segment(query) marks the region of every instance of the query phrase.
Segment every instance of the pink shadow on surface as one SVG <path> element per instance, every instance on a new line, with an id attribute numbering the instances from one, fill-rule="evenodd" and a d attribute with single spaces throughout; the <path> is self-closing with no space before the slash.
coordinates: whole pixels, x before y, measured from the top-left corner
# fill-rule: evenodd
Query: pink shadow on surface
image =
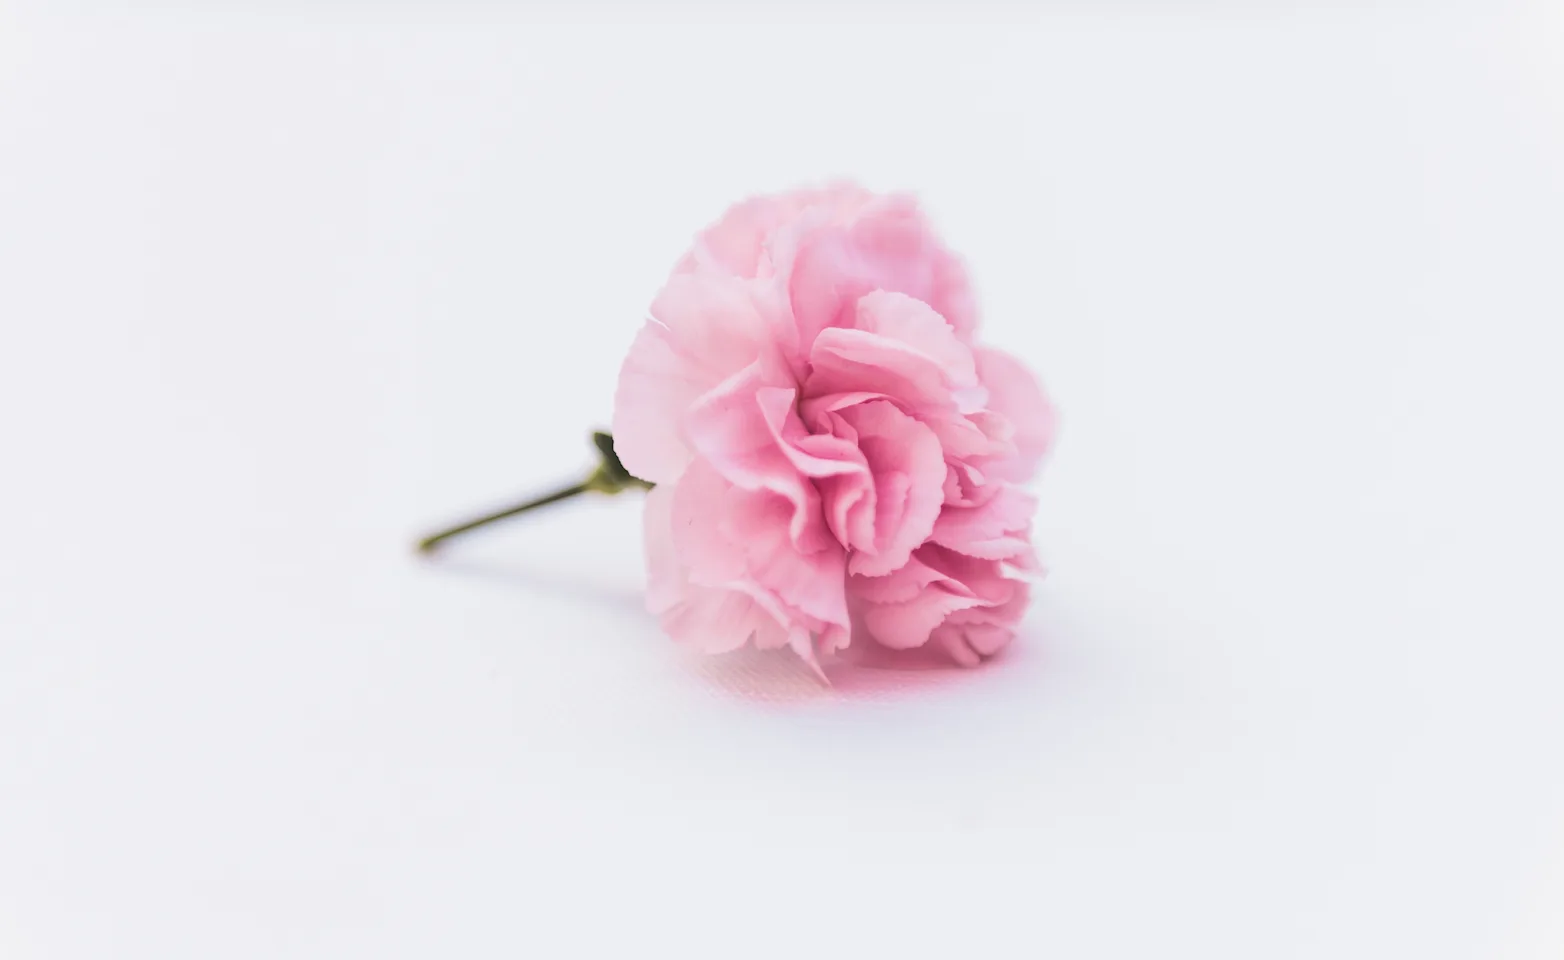
<path id="1" fill-rule="evenodd" d="M 1005 651 L 975 668 L 960 667 L 936 650 L 891 651 L 866 643 L 824 667 L 828 682 L 824 682 L 804 663 L 786 650 L 761 651 L 746 649 L 714 657 L 678 650 L 690 673 L 722 694 L 749 701 L 776 704 L 842 701 L 882 701 L 924 697 L 939 691 L 964 688 L 981 681 L 991 671 L 1005 669 Z"/>

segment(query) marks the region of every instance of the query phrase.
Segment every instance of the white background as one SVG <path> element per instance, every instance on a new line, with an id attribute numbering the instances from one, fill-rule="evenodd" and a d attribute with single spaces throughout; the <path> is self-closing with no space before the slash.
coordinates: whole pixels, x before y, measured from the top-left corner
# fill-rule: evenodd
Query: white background
<path id="1" fill-rule="evenodd" d="M 1310 12 L 1304 4 L 760 10 L 703 26 L 690 9 L 627 25 L 634 9 L 529 10 L 409 3 L 0 8 L 0 948 L 5 959 L 688 957 L 1429 958 L 1558 957 L 1564 950 L 1564 534 L 1559 323 L 1564 320 L 1564 5 L 1400 4 Z M 574 475 L 591 463 L 584 432 L 607 422 L 617 364 L 658 285 L 692 233 L 741 196 L 840 175 L 918 192 L 979 283 L 988 337 L 1034 365 L 1060 403 L 1065 431 L 1043 481 L 1038 538 L 1052 571 L 1011 654 L 978 672 L 856 673 L 822 691 L 787 659 L 698 660 L 671 647 L 641 608 L 638 504 L 631 497 L 582 505 L 466 541 L 433 566 L 409 555 L 416 533 Z"/>

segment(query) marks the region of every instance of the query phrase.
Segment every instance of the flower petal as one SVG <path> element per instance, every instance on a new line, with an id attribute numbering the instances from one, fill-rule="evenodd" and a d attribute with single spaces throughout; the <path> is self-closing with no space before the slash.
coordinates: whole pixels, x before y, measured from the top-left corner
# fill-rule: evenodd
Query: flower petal
<path id="1" fill-rule="evenodd" d="M 968 557 L 936 545 L 926 545 L 915 552 L 906 566 L 882 578 L 849 577 L 850 602 L 866 632 L 882 645 L 895 649 L 908 649 L 932 642 L 946 649 L 957 662 L 970 666 L 1005 644 L 1024 610 L 1028 596 L 1027 585 L 1010 577 L 1001 562 Z"/>
<path id="2" fill-rule="evenodd" d="M 996 477 L 1017 482 L 1026 482 L 1034 476 L 1053 441 L 1057 427 L 1057 413 L 1035 378 L 1018 360 L 1003 351 L 981 348 L 975 351 L 978 375 L 989 390 L 988 409 L 1004 417 L 1011 425 L 1018 456 L 1009 462 L 996 464 L 990 468 Z"/>
<path id="3" fill-rule="evenodd" d="M 702 460 L 696 460 L 678 482 L 671 510 L 672 541 L 688 568 L 690 582 L 700 585 L 736 587 L 751 591 L 756 599 L 774 607 L 786 623 L 800 615 L 815 623 L 844 625 L 848 622 L 845 595 L 845 552 L 825 530 L 817 509 L 805 536 L 796 539 L 792 533 L 794 507 L 788 500 L 769 490 L 747 490 L 731 483 Z"/>
<path id="4" fill-rule="evenodd" d="M 707 271 L 748 278 L 768 276 L 771 269 L 768 247 L 774 234 L 796 221 L 808 211 L 819 211 L 825 222 L 845 219 L 872 200 L 872 195 L 859 185 L 844 182 L 831 184 L 822 188 L 801 190 L 785 194 L 754 197 L 733 206 L 716 222 L 700 234 L 691 250 L 677 267 L 679 272 Z"/>
<path id="5" fill-rule="evenodd" d="M 873 540 L 847 544 L 856 550 L 849 562 L 849 571 L 867 576 L 884 575 L 905 565 L 914 550 L 925 541 L 932 532 L 944 501 L 945 457 L 935 434 L 926 426 L 887 401 L 874 401 L 851 408 L 840 415 L 855 431 L 873 483 Z"/>
<path id="6" fill-rule="evenodd" d="M 672 344 L 669 329 L 654 321 L 648 321 L 638 334 L 622 366 L 615 395 L 612 425 L 616 455 L 633 475 L 661 485 L 677 478 L 692 455 L 680 429 L 684 413 L 709 387 L 704 374 L 685 360 Z"/>
<path id="7" fill-rule="evenodd" d="M 950 324 L 926 303 L 903 294 L 887 290 L 877 290 L 864 295 L 856 304 L 855 328 L 883 336 L 938 364 L 952 390 L 969 389 L 980 385 L 973 351 L 958 338 Z"/>
<path id="8" fill-rule="evenodd" d="M 659 618 L 665 632 L 677 642 L 694 647 L 706 653 L 725 653 L 742 647 L 753 637 L 765 637 L 782 633 L 782 628 L 753 598 L 740 591 L 691 584 L 687 587 L 681 600 Z"/>
<path id="9" fill-rule="evenodd" d="M 897 291 L 928 304 L 951 324 L 961 340 L 970 340 L 978 319 L 967 276 L 959 261 L 941 245 L 912 198 L 893 195 L 868 204 L 850 222 L 804 232 L 790 239 L 791 249 L 780 251 L 778 273 L 786 275 L 793 313 L 804 345 L 828 327 L 851 325 L 852 305 L 862 296 L 874 290 Z"/>
<path id="10" fill-rule="evenodd" d="M 880 291 L 866 295 L 857 303 L 857 324 L 853 328 L 835 327 L 823 331 L 815 338 L 809 354 L 810 372 L 803 389 L 805 399 L 845 394 L 874 394 L 895 400 L 910 411 L 960 413 L 960 398 L 970 395 L 978 385 L 974 358 L 966 345 L 957 340 L 949 325 L 926 305 L 900 294 Z"/>
<path id="11" fill-rule="evenodd" d="M 779 335 L 783 330 L 769 309 L 763 309 L 763 290 L 751 283 L 729 278 L 699 278 L 675 274 L 651 305 L 652 317 L 639 332 L 621 368 L 615 399 L 613 426 L 618 456 L 632 474 L 657 484 L 676 479 L 692 454 L 683 427 L 684 413 L 700 397 L 737 372 L 754 364 L 780 369 Z"/>
<path id="12" fill-rule="evenodd" d="M 965 272 L 908 196 L 880 198 L 849 184 L 740 203 L 702 234 L 658 297 L 620 372 L 614 419 L 620 457 L 633 473 L 656 483 L 646 507 L 647 600 L 670 634 L 706 650 L 789 647 L 818 671 L 823 657 L 848 645 L 854 628 L 892 649 L 925 646 L 969 665 L 995 653 L 1013 636 L 1029 592 L 1016 578 L 1041 571 L 1029 541 L 1034 498 L 1014 486 L 1032 475 L 1053 437 L 1053 410 L 1025 368 L 1008 355 L 973 347 L 976 312 Z"/>
<path id="13" fill-rule="evenodd" d="M 1032 551 L 1027 534 L 1038 503 L 1033 495 L 1010 483 L 990 488 L 993 492 L 981 502 L 970 506 L 945 505 L 933 527 L 931 541 L 971 557 L 996 560 L 1028 555 Z"/>
<path id="14" fill-rule="evenodd" d="M 673 505 L 675 485 L 662 484 L 647 492 L 643 510 L 643 543 L 648 575 L 646 602 L 649 612 L 659 615 L 679 603 L 688 580 L 673 538 Z"/>
<path id="15" fill-rule="evenodd" d="M 803 539 L 812 521 L 820 516 L 820 498 L 816 485 L 809 479 L 865 472 L 862 456 L 852 445 L 829 437 L 809 437 L 795 409 L 795 389 L 769 385 L 765 366 L 758 361 L 723 382 L 696 402 L 685 416 L 686 432 L 693 446 L 713 469 L 731 483 L 747 490 L 768 490 L 783 497 L 794 507 L 790 529 L 800 549 L 813 550 Z"/>
<path id="16" fill-rule="evenodd" d="M 862 617 L 865 628 L 880 644 L 893 649 L 909 649 L 921 646 L 927 642 L 932 632 L 942 624 L 953 613 L 983 603 L 980 598 L 964 596 L 931 587 L 906 602 L 873 605 L 865 608 Z"/>

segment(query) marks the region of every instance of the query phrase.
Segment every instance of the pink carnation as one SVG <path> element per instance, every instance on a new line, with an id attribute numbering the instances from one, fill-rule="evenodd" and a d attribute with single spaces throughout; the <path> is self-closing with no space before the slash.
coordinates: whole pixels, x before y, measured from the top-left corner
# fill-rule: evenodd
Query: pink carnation
<path id="1" fill-rule="evenodd" d="M 615 400 L 614 433 L 617 453 L 631 473 L 654 483 L 645 511 L 649 607 L 670 637 L 709 652 L 788 646 L 812 665 L 863 637 L 895 650 L 935 644 L 962 664 L 973 665 L 1009 642 L 1029 597 L 1025 575 L 1038 569 L 1029 536 L 1036 499 L 1019 486 L 1033 476 L 1052 437 L 1053 411 L 1030 372 L 1008 354 L 975 345 L 977 314 L 966 273 L 907 196 L 880 197 L 847 185 L 746 200 L 701 235 L 655 300 L 622 368 Z"/>

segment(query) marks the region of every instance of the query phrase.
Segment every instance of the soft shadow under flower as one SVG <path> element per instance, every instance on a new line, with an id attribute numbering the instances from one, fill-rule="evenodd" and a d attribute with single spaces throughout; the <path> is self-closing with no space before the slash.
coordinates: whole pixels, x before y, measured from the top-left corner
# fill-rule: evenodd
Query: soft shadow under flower
<path id="1" fill-rule="evenodd" d="M 851 648 L 823 668 L 824 679 L 800 658 L 775 656 L 772 652 L 747 647 L 714 656 L 688 650 L 681 660 L 687 672 L 719 693 L 752 702 L 776 704 L 822 703 L 835 701 L 868 702 L 917 698 L 982 683 L 989 672 L 1004 668 L 1011 652 L 1002 651 L 974 670 L 957 664 L 942 652 L 925 647 L 902 651 L 889 650 L 866 642 L 861 649 Z"/>

